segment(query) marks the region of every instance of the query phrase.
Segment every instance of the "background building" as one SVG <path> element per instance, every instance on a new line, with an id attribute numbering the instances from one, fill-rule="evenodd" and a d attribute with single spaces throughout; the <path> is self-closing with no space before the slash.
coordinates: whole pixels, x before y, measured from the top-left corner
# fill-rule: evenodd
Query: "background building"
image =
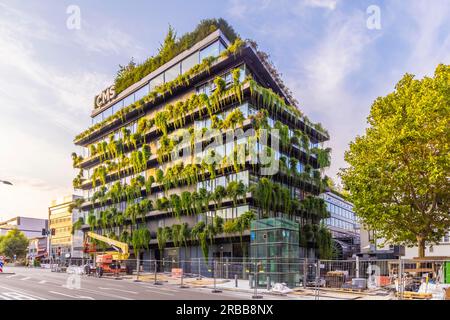
<path id="1" fill-rule="evenodd" d="M 412 259 L 418 257 L 418 246 L 408 247 L 398 245 L 394 245 L 389 243 L 385 243 L 385 239 L 378 237 L 376 232 L 362 228 L 361 231 L 361 256 L 383 258 L 397 258 L 402 255 L 406 259 Z M 439 243 L 432 245 L 426 244 L 425 249 L 425 257 L 450 257 L 450 232 L 447 232 Z"/>
<path id="2" fill-rule="evenodd" d="M 49 218 L 49 230 L 51 231 L 50 240 L 50 254 L 52 258 L 60 257 L 65 258 L 67 253 L 72 258 L 81 258 L 83 248 L 82 241 L 82 235 L 79 230 L 72 235 L 72 225 L 78 218 L 78 210 L 73 208 L 74 201 L 79 198 L 79 196 L 73 195 L 69 195 L 53 200 L 48 210 Z"/>
<path id="3" fill-rule="evenodd" d="M 24 217 L 18 216 L 19 217 L 12 218 L 3 222 L 0 222 L 0 235 L 5 235 L 10 229 L 17 228 L 18 230 L 23 232 L 26 237 L 30 239 L 42 236 L 42 230 L 47 229 L 48 225 L 48 220 L 44 219 Z"/>
<path id="4" fill-rule="evenodd" d="M 400 257 L 405 255 L 405 247 L 403 246 L 386 243 L 384 239 L 378 236 L 376 231 L 370 230 L 362 224 L 360 230 L 360 237 L 361 239 L 359 256 L 363 258 L 390 259 L 396 259 Z"/>
<path id="5" fill-rule="evenodd" d="M 336 258 L 341 259 L 345 259 L 360 251 L 360 227 L 356 215 L 353 210 L 353 204 L 344 199 L 344 197 L 335 191 L 329 191 L 321 194 L 320 197 L 325 201 L 330 217 L 323 220 L 331 232 L 334 241 L 338 256 Z"/>
<path id="6" fill-rule="evenodd" d="M 448 231 L 441 240 L 438 244 L 430 245 L 426 245 L 425 250 L 425 256 L 430 257 L 445 257 L 448 259 L 450 256 L 450 231 Z M 410 259 L 414 258 L 418 256 L 418 246 L 412 247 L 405 247 L 405 258 Z"/>
<path id="7" fill-rule="evenodd" d="M 38 237 L 30 239 L 29 244 L 27 258 L 29 261 L 30 265 L 33 265 L 34 260 L 39 259 L 37 260 L 45 259 L 47 256 L 47 248 L 48 244 L 47 239 L 48 241 L 47 236 L 40 236 L 42 237 Z"/>

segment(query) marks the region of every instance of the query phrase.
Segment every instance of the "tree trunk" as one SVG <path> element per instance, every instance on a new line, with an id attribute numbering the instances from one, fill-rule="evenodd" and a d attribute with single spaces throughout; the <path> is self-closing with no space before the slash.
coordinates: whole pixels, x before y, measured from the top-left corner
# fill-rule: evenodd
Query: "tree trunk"
<path id="1" fill-rule="evenodd" d="M 418 257 L 420 258 L 424 258 L 425 256 L 425 239 L 421 236 L 417 236 L 418 250 Z"/>

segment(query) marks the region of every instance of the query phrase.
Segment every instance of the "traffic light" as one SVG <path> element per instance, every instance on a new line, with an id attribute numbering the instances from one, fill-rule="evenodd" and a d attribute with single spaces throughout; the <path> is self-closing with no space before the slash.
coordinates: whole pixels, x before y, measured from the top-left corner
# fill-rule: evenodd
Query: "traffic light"
<path id="1" fill-rule="evenodd" d="M 47 235 L 47 231 L 44 227 L 42 230 L 42 236 L 46 236 Z"/>

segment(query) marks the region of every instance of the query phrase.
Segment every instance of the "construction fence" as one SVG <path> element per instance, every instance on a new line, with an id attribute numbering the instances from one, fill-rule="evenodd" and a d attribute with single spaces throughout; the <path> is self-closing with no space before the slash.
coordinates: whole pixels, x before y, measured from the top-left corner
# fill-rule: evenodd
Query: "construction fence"
<path id="1" fill-rule="evenodd" d="M 407 298 L 430 299 L 440 295 L 450 295 L 450 259 L 432 260 L 417 259 L 373 260 L 356 259 L 350 260 L 324 260 L 298 259 L 294 261 L 282 261 L 282 259 L 245 259 L 233 258 L 211 259 L 196 258 L 188 260 L 165 259 L 161 260 L 142 260 L 138 261 L 133 259 L 114 263 L 102 276 L 119 276 L 126 275 L 137 276 L 139 267 L 139 275 L 163 275 L 174 278 L 201 278 L 224 280 L 240 280 L 248 281 L 248 287 L 271 288 L 277 283 L 284 283 L 290 288 L 324 288 L 360 292 L 378 290 L 391 292 L 400 299 Z M 81 263 L 76 263 L 78 269 L 94 275 L 98 266 L 91 260 L 86 260 Z"/>

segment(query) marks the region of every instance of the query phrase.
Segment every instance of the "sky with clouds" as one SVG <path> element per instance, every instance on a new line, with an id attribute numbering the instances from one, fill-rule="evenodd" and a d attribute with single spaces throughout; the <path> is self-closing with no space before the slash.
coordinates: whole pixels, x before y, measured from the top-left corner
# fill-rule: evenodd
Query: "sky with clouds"
<path id="1" fill-rule="evenodd" d="M 0 185 L 0 220 L 18 215 L 38 217 L 47 217 L 50 200 L 72 192 L 72 180 L 76 173 L 72 168 L 70 154 L 78 149 L 72 144 L 74 136 L 89 126 L 94 95 L 112 83 L 119 64 L 124 64 L 132 57 L 139 62 L 156 52 L 170 24 L 176 29 L 179 35 L 192 30 L 202 18 L 224 17 L 243 38 L 249 38 L 258 42 L 260 49 L 267 52 L 300 103 L 301 108 L 313 122 L 321 122 L 331 135 L 332 165 L 327 174 L 334 177 L 339 169 L 345 166 L 343 155 L 349 143 L 357 135 L 363 133 L 371 104 L 376 97 L 387 94 L 406 71 L 420 77 L 432 75 L 437 63 L 450 63 L 450 0 L 425 1 L 264 0 L 183 1 L 179 0 L 157 1 L 0 1 L 0 179 L 12 181 L 14 186 Z M 80 6 L 81 26 L 79 30 L 67 29 L 66 24 L 69 15 L 65 12 L 70 5 Z M 371 5 L 379 6 L 381 15 L 381 29 L 368 29 L 366 23 L 369 16 L 366 9 Z"/>

